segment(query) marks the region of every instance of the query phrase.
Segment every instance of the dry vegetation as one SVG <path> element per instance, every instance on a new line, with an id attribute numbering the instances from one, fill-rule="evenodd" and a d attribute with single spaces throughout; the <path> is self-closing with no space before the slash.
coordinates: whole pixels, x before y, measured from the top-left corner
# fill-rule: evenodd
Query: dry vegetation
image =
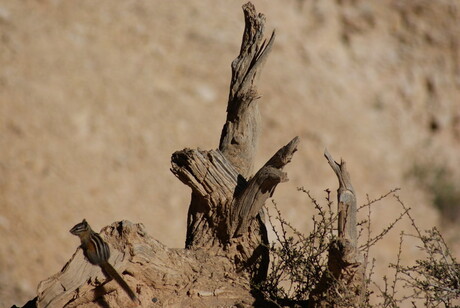
<path id="1" fill-rule="evenodd" d="M 328 307 L 460 307 L 460 265 L 450 250 L 440 232 L 436 228 L 422 231 L 417 225 L 411 214 L 411 210 L 401 200 L 398 194 L 399 189 L 395 189 L 373 200 L 369 200 L 358 209 L 367 212 L 366 218 L 358 223 L 360 237 L 363 244 L 358 247 L 364 258 L 365 270 L 365 279 L 362 289 L 360 302 L 356 302 L 356 291 L 350 288 L 350 285 L 335 281 L 333 289 L 324 296 L 324 301 Z M 256 287 L 270 303 L 277 307 L 309 307 L 309 299 L 320 282 L 319 276 L 330 275 L 328 268 L 328 252 L 336 234 L 334 226 L 338 222 L 334 209 L 334 203 L 330 198 L 330 191 L 326 190 L 327 195 L 324 202 L 318 202 L 309 192 L 302 188 L 298 189 L 306 193 L 316 213 L 312 218 L 313 228 L 309 234 L 303 234 L 283 218 L 281 213 L 275 203 L 276 217 L 268 215 L 277 239 L 271 244 L 271 254 L 273 258 L 268 279 Z M 369 259 L 375 244 L 386 236 L 388 232 L 405 219 L 409 220 L 413 228 L 401 233 L 399 248 L 394 250 L 394 263 L 387 263 L 388 272 L 383 278 L 383 282 L 376 280 L 374 271 L 376 263 L 383 265 L 381 260 Z M 387 198 L 394 198 L 400 206 L 401 214 L 377 235 L 371 236 L 371 210 L 385 202 Z M 402 244 L 409 239 L 416 244 L 420 252 L 417 258 L 408 265 L 403 265 L 402 257 L 408 247 Z"/>

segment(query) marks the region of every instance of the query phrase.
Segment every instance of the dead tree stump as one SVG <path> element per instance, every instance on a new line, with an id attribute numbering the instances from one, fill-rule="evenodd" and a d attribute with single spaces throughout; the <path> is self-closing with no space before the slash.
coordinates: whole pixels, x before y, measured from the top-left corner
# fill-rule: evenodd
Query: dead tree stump
<path id="1" fill-rule="evenodd" d="M 358 252 L 357 239 L 357 209 L 355 192 L 351 182 L 350 176 L 346 168 L 346 163 L 342 159 L 339 164 L 334 160 L 327 150 L 324 154 L 329 164 L 338 178 L 339 183 L 339 187 L 337 191 L 338 201 L 338 233 L 337 238 L 330 243 L 328 261 L 328 270 L 310 297 L 309 307 L 356 307 L 360 305 L 360 301 L 362 297 L 365 270 L 362 257 Z"/>
<path id="2" fill-rule="evenodd" d="M 192 189 L 191 203 L 189 209 L 187 226 L 186 249 L 205 249 L 213 254 L 224 254 L 234 262 L 237 268 L 252 268 L 255 280 L 259 280 L 265 277 L 268 264 L 267 233 L 263 219 L 262 208 L 267 198 L 271 196 L 277 184 L 287 180 L 287 175 L 281 171 L 290 160 L 298 145 L 298 138 L 294 138 L 289 144 L 279 150 L 255 175 L 251 177 L 258 142 L 260 117 L 258 107 L 258 97 L 255 82 L 270 51 L 275 38 L 274 31 L 268 41 L 263 38 L 265 18 L 262 14 L 257 14 L 253 5 L 249 3 L 243 6 L 245 18 L 245 26 L 240 53 L 232 63 L 232 74 L 227 111 L 227 119 L 222 131 L 218 150 L 204 151 L 187 149 L 174 153 L 172 157 L 172 171 L 181 181 Z"/>
<path id="3" fill-rule="evenodd" d="M 173 306 L 202 307 L 225 306 L 250 306 L 254 300 L 251 294 L 251 282 L 258 282 L 266 277 L 269 259 L 267 231 L 264 223 L 263 204 L 272 194 L 279 183 L 287 181 L 287 175 L 282 171 L 285 165 L 290 162 L 298 144 L 297 136 L 274 154 L 261 169 L 252 175 L 259 134 L 259 125 L 258 96 L 255 83 L 274 42 L 274 32 L 268 41 L 264 37 L 265 16 L 257 13 L 251 2 L 243 5 L 245 28 L 239 55 L 232 63 L 232 73 L 227 110 L 227 118 L 221 134 L 219 149 L 207 151 L 195 149 L 186 149 L 173 153 L 171 171 L 192 190 L 190 206 L 188 212 L 185 249 L 169 249 L 147 235 L 141 225 L 128 222 L 117 222 L 102 230 L 101 235 L 110 245 L 112 253 L 109 262 L 121 273 L 137 294 L 143 306 L 150 306 L 152 302 L 164 307 Z M 128 307 L 132 305 L 129 300 L 114 282 L 109 282 L 102 276 L 99 268 L 90 264 L 83 256 L 81 249 L 77 249 L 76 253 L 60 272 L 40 283 L 35 304 L 39 307 L 81 307 L 98 305 Z"/>

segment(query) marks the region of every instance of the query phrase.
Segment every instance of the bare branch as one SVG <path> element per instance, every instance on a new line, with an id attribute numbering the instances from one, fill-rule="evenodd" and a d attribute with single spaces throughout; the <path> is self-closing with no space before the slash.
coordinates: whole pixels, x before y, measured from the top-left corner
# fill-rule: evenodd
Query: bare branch
<path id="1" fill-rule="evenodd" d="M 273 193 L 276 187 L 279 183 L 288 181 L 287 174 L 281 171 L 285 165 L 289 163 L 297 150 L 297 146 L 299 142 L 299 138 L 295 137 L 292 141 L 278 151 L 256 174 L 249 182 L 247 187 L 244 191 L 242 195 L 238 197 L 230 216 L 230 222 L 231 230 L 235 229 L 235 237 L 247 231 L 247 227 L 249 223 L 259 212 L 262 208 L 265 202 Z"/>
<path id="2" fill-rule="evenodd" d="M 347 239 L 356 249 L 357 245 L 357 234 L 356 213 L 357 211 L 356 198 L 349 174 L 346 168 L 346 163 L 342 160 L 340 164 L 335 161 L 326 149 L 324 155 L 328 161 L 329 164 L 337 176 L 339 182 L 338 195 L 338 234 L 339 238 Z"/>
<path id="3" fill-rule="evenodd" d="M 222 131 L 219 147 L 219 149 L 224 155 L 234 166 L 242 176 L 246 178 L 251 175 L 258 141 L 260 116 L 257 102 L 258 96 L 255 84 L 256 78 L 258 76 L 274 42 L 275 35 L 273 31 L 268 43 L 263 38 L 264 32 L 265 16 L 262 14 L 257 14 L 253 4 L 249 2 L 243 6 L 245 18 L 245 26 L 240 53 L 236 59 L 232 62 L 232 74 L 227 111 L 227 119 Z"/>

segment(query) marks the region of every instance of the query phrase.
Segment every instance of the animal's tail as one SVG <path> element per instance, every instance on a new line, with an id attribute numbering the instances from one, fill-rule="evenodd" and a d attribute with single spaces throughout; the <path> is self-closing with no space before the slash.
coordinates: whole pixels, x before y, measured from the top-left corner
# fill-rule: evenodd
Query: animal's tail
<path id="1" fill-rule="evenodd" d="M 139 301 L 136 295 L 121 276 L 120 275 L 113 267 L 112 265 L 107 262 L 102 262 L 104 263 L 100 264 L 101 268 L 105 271 L 107 275 L 116 280 L 118 283 L 129 296 L 133 302 L 139 304 Z"/>

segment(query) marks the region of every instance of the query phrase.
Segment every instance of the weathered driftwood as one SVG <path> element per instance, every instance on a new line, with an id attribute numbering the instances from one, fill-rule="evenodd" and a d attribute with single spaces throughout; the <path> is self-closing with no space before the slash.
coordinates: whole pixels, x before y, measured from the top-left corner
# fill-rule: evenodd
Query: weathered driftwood
<path id="1" fill-rule="evenodd" d="M 210 258 L 206 253 L 198 251 L 192 253 L 184 249 L 169 249 L 145 233 L 144 228 L 141 224 L 134 224 L 127 221 L 121 221 L 104 228 L 101 232 L 101 236 L 111 246 L 111 257 L 109 261 L 123 276 L 126 281 L 138 295 L 142 307 L 149 307 L 153 304 L 160 307 L 206 307 L 234 305 L 249 306 L 253 300 L 250 293 L 248 280 L 243 278 L 231 271 L 232 266 L 226 258 Z M 115 281 L 107 281 L 99 267 L 93 265 L 86 261 L 80 248 L 75 253 L 70 260 L 59 273 L 41 282 L 38 288 L 37 307 L 134 307 L 133 303 Z"/>
<path id="2" fill-rule="evenodd" d="M 268 197 L 270 197 L 278 183 L 287 181 L 287 175 L 281 171 L 286 164 L 290 162 L 293 154 L 297 150 L 298 138 L 296 137 L 287 145 L 278 151 L 248 182 L 240 175 L 219 150 L 206 151 L 186 149 L 172 154 L 172 171 L 182 182 L 191 187 L 192 191 L 192 198 L 189 210 L 186 247 L 190 249 L 205 249 L 211 254 L 223 254 L 235 262 L 236 268 L 258 266 L 262 263 L 262 267 L 258 268 L 254 274 L 262 279 L 268 265 L 267 235 L 263 220 L 257 217 Z"/>
<path id="3" fill-rule="evenodd" d="M 234 167 L 240 175 L 246 178 L 250 176 L 253 168 L 256 151 L 258 143 L 260 116 L 257 101 L 259 97 L 255 85 L 256 77 L 260 76 L 261 70 L 274 42 L 275 34 L 273 31 L 268 44 L 264 38 L 264 30 L 265 18 L 263 14 L 257 14 L 253 5 L 249 2 L 243 6 L 245 21 L 245 27 L 240 52 L 238 56 L 232 63 L 232 74 L 227 111 L 227 118 L 221 134 L 219 149 Z"/>
<path id="4" fill-rule="evenodd" d="M 255 175 L 249 182 L 246 189 L 242 193 L 238 194 L 234 207 L 231 209 L 229 226 L 230 232 L 234 236 L 238 236 L 242 235 L 247 231 L 248 225 L 256 216 L 260 212 L 268 197 L 271 197 L 277 184 L 288 180 L 286 173 L 281 171 L 286 164 L 290 162 L 294 153 L 297 149 L 299 140 L 296 136 L 291 142 L 277 152 Z"/>
<path id="5" fill-rule="evenodd" d="M 356 219 L 357 211 L 355 191 L 351 183 L 350 175 L 347 170 L 345 161 L 341 160 L 340 164 L 334 161 L 332 157 L 326 149 L 324 154 L 329 164 L 337 176 L 339 183 L 339 187 L 337 192 L 338 198 L 338 235 L 339 239 L 344 239 L 348 240 L 350 244 L 356 251 L 357 245 L 357 230 Z"/>
<path id="6" fill-rule="evenodd" d="M 186 249 L 168 249 L 145 233 L 142 226 L 123 221 L 104 228 L 101 235 L 110 244 L 112 253 L 109 261 L 123 276 L 137 294 L 143 306 L 153 305 L 181 307 L 250 306 L 253 301 L 250 282 L 259 281 L 265 278 L 268 267 L 268 239 L 262 212 L 263 205 L 279 183 L 287 181 L 287 175 L 281 170 L 289 162 L 297 148 L 298 140 L 297 136 L 277 153 L 251 178 L 259 131 L 258 95 L 255 86 L 255 81 L 260 72 L 274 41 L 274 32 L 268 42 L 263 39 L 265 18 L 262 14 L 257 14 L 253 5 L 249 3 L 244 5 L 245 27 L 240 54 L 232 63 L 232 75 L 227 112 L 227 119 L 223 129 L 218 150 L 205 151 L 192 149 L 184 149 L 173 154 L 171 171 L 184 183 L 193 189 L 187 223 Z M 108 282 L 99 268 L 88 263 L 78 248 L 75 254 L 59 273 L 40 283 L 36 300 L 37 307 L 69 307 L 98 305 L 116 307 L 129 307 L 133 305 L 115 282 Z"/>
<path id="7" fill-rule="evenodd" d="M 249 3 L 243 6 L 245 18 L 245 28 L 240 53 L 232 63 L 232 72 L 226 122 L 223 128 L 218 150 L 207 151 L 186 149 L 172 154 L 172 172 L 185 184 L 191 187 L 192 191 L 191 201 L 188 213 L 186 247 L 190 249 L 205 248 L 212 254 L 223 254 L 234 261 L 237 268 L 256 268 L 254 275 L 262 279 L 268 265 L 267 234 L 262 215 L 259 214 L 266 200 L 273 192 L 278 183 L 287 181 L 287 176 L 281 170 L 290 161 L 298 143 L 297 137 L 278 152 L 251 178 L 259 131 L 258 95 L 256 89 L 255 82 L 274 42 L 274 32 L 268 42 L 263 39 L 265 18 L 262 14 L 257 14 L 253 5 Z"/>
<path id="8" fill-rule="evenodd" d="M 310 297 L 310 307 L 330 307 L 332 303 L 336 307 L 342 307 L 359 306 L 363 290 L 364 276 L 364 266 L 362 258 L 357 249 L 357 229 L 356 218 L 357 212 L 356 197 L 346 165 L 345 161 L 341 160 L 340 164 L 334 160 L 327 150 L 324 154 L 329 164 L 337 176 L 339 183 L 339 187 L 337 191 L 338 203 L 338 238 L 331 243 L 329 248 L 328 265 L 328 270 L 327 274 L 323 276 L 317 287 Z M 336 294 L 341 294 L 342 298 L 337 297 Z"/>
<path id="9" fill-rule="evenodd" d="M 194 213 L 189 215 L 189 228 L 187 236 L 186 247 L 191 248 L 195 247 L 206 248 L 217 246 L 225 247 L 233 237 L 241 235 L 247 231 L 249 225 L 256 217 L 266 200 L 270 197 L 278 183 L 287 181 L 287 175 L 281 171 L 286 164 L 290 162 L 293 154 L 297 150 L 298 138 L 296 137 L 287 145 L 279 150 L 248 182 L 240 175 L 220 151 L 216 150 L 207 151 L 187 149 L 173 153 L 171 171 L 183 182 L 192 188 L 192 201 L 189 211 Z"/>

